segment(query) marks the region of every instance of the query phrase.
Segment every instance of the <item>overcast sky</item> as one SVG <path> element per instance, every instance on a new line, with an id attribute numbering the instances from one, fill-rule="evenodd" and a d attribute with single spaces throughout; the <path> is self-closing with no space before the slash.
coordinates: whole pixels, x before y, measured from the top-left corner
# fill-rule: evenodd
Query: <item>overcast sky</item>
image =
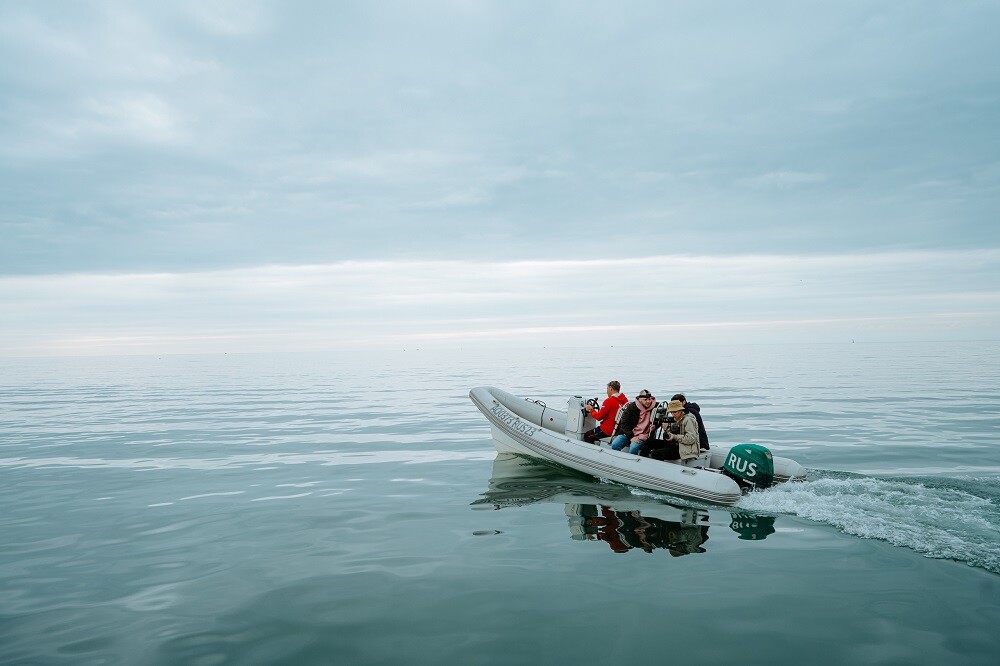
<path id="1" fill-rule="evenodd" d="M 140 353 L 473 345 L 633 344 L 998 339 L 1000 314 L 1000 2 L 723 2 L 454 1 L 450 2 L 16 2 L 0 0 L 0 355 Z"/>

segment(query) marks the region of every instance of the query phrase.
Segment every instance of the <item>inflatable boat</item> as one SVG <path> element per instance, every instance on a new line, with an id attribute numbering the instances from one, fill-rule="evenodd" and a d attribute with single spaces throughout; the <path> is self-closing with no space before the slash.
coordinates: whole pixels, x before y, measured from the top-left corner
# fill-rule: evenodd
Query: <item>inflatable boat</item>
<path id="1" fill-rule="evenodd" d="M 555 409 L 541 401 L 518 397 L 495 387 L 477 387 L 470 391 L 470 399 L 489 421 L 495 446 L 500 453 L 513 453 L 549 461 L 599 478 L 647 489 L 724 505 L 736 504 L 746 489 L 763 489 L 774 483 L 805 479 L 805 469 L 794 460 L 773 456 L 766 448 L 753 444 L 738 444 L 731 447 L 714 447 L 697 458 L 684 464 L 657 460 L 610 449 L 610 438 L 593 443 L 583 442 L 583 434 L 597 425 L 586 410 L 586 401 L 580 396 L 569 397 L 566 411 Z"/>

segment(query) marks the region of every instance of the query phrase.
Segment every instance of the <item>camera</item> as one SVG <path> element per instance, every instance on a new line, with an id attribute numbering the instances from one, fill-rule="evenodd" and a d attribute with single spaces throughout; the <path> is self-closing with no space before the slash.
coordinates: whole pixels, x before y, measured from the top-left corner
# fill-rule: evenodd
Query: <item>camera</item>
<path id="1" fill-rule="evenodd" d="M 668 432 L 675 435 L 680 434 L 680 424 L 675 422 L 673 415 L 667 409 L 668 405 L 665 403 L 659 405 L 654 409 L 652 417 L 652 427 L 655 429 L 665 424 Z"/>

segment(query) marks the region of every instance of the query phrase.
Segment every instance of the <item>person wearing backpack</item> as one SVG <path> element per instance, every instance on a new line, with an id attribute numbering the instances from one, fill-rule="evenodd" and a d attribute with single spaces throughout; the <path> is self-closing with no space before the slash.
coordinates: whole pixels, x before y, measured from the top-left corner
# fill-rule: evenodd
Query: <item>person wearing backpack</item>
<path id="1" fill-rule="evenodd" d="M 620 417 L 617 421 L 611 446 L 613 450 L 620 451 L 628 444 L 630 453 L 637 454 L 642 445 L 649 436 L 652 424 L 652 414 L 656 404 L 656 399 L 647 389 L 643 389 L 638 395 L 635 401 L 630 403 L 619 411 Z"/>
<path id="2" fill-rule="evenodd" d="M 695 415 L 699 430 L 699 439 L 700 449 L 702 452 L 710 450 L 708 437 L 700 411 L 700 406 L 694 402 L 688 402 L 682 393 L 673 395 L 672 400 L 678 400 L 684 407 L 684 412 Z"/>

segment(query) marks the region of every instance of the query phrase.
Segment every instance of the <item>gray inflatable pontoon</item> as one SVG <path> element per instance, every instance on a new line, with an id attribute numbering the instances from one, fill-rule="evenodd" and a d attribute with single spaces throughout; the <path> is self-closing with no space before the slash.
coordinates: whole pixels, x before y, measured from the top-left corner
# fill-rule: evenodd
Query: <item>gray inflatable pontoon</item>
<path id="1" fill-rule="evenodd" d="M 734 505 L 742 495 L 740 484 L 722 471 L 732 450 L 736 450 L 740 445 L 728 448 L 713 448 L 697 459 L 682 464 L 661 461 L 611 449 L 607 440 L 595 445 L 582 440 L 582 434 L 597 424 L 584 409 L 585 401 L 578 396 L 569 399 L 567 411 L 556 410 L 539 401 L 520 398 L 495 387 L 478 387 L 470 390 L 470 399 L 489 421 L 497 452 L 519 454 L 553 462 L 596 477 L 644 488 L 720 504 Z M 805 479 L 805 470 L 800 464 L 787 458 L 773 457 L 774 483 Z"/>

